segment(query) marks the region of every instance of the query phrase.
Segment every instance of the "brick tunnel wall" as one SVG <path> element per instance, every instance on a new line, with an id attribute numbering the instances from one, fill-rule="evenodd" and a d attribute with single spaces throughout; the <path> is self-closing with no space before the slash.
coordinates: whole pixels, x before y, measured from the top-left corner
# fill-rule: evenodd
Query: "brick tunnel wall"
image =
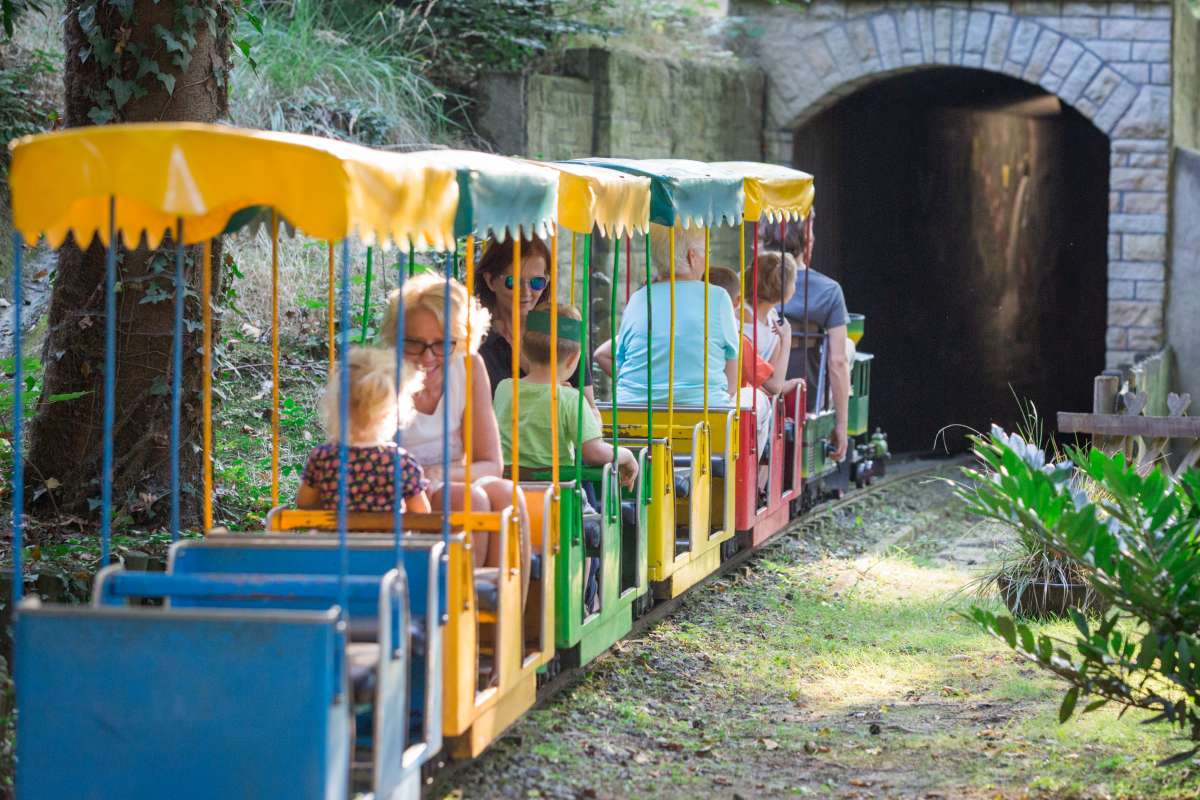
<path id="1" fill-rule="evenodd" d="M 1106 361 L 1112 366 L 1158 348 L 1163 343 L 1167 237 L 1172 15 L 1170 2 L 1110 3 L 1038 2 L 852 2 L 816 0 L 807 9 L 739 2 L 730 12 L 743 19 L 739 52 L 761 64 L 768 75 L 765 142 L 768 159 L 791 164 L 794 129 L 840 99 L 884 77 L 941 65 L 991 71 L 1019 78 L 1059 97 L 1096 125 L 1110 140 L 1110 183 L 1107 264 L 1097 264 L 1096 280 L 1108 282 Z"/>

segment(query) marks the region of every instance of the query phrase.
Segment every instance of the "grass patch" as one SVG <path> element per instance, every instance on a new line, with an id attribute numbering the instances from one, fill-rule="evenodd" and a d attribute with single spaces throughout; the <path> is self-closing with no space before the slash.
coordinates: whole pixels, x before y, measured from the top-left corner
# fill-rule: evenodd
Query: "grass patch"
<path id="1" fill-rule="evenodd" d="M 502 744 L 438 792 L 478 796 L 575 796 L 593 789 L 600 796 L 694 797 L 700 788 L 727 796 L 933 796 L 967 798 L 1044 796 L 1194 798 L 1197 788 L 1184 771 L 1161 770 L 1153 762 L 1179 749 L 1165 730 L 1141 725 L 1141 715 L 1102 710 L 1060 726 L 1056 719 L 1062 687 L 1022 662 L 958 614 L 975 600 L 957 590 L 971 580 L 971 571 L 936 555 L 958 536 L 969 537 L 972 523 L 957 514 L 944 487 L 925 485 L 908 505 L 908 518 L 918 517 L 917 557 L 871 553 L 871 542 L 886 539 L 902 519 L 891 502 L 862 513 L 862 525 L 847 519 L 828 536 L 847 556 L 813 553 L 809 544 L 788 539 L 757 558 L 750 572 L 722 579 L 696 593 L 681 612 L 595 665 L 578 686 L 518 725 Z M 547 739 L 556 742 L 552 761 L 537 748 Z M 1070 636 L 1071 623 L 1054 623 L 1054 633 Z"/>

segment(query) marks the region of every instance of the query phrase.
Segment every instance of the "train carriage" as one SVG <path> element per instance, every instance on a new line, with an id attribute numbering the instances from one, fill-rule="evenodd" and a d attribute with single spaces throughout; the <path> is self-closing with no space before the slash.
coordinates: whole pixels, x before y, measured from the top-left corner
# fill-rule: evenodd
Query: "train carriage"
<path id="1" fill-rule="evenodd" d="M 14 145 L 12 175 L 18 293 L 23 240 L 43 234 L 57 247 L 70 234 L 81 244 L 96 236 L 107 248 L 101 538 L 101 562 L 109 559 L 118 240 L 157 246 L 169 230 L 175 246 L 171 469 L 172 569 L 166 573 L 138 573 L 112 564 L 96 578 L 92 608 L 41 605 L 35 597 L 21 602 L 22 581 L 14 580 L 16 675 L 19 708 L 17 789 L 20 797 L 142 797 L 277 796 L 342 798 L 348 794 L 354 746 L 348 720 L 357 699 L 349 655 L 355 630 L 374 639 L 378 656 L 367 669 L 376 735 L 370 744 L 371 784 L 380 797 L 412 797 L 419 791 L 419 763 L 438 747 L 439 731 L 429 727 L 412 737 L 409 684 L 414 677 L 409 612 L 421 608 L 426 619 L 426 652 L 436 654 L 441 617 L 431 605 L 445 607 L 445 583 L 436 565 L 449 536 L 401 544 L 399 534 L 371 570 L 349 571 L 345 467 L 340 470 L 336 540 L 311 552 L 317 563 L 291 573 L 279 556 L 300 543 L 290 542 L 259 559 L 241 542 L 195 571 L 183 567 L 193 553 L 179 549 L 179 464 L 182 355 L 185 299 L 184 245 L 204 244 L 199 296 L 204 335 L 202 522 L 211 525 L 211 249 L 207 244 L 248 208 L 272 208 L 273 236 L 280 218 L 321 239 L 342 241 L 342 354 L 348 348 L 349 248 L 351 234 L 370 242 L 445 247 L 451 242 L 459 189 L 453 171 L 416 158 L 310 137 L 195 125 L 149 124 L 82 129 L 28 138 Z M 20 575 L 22 522 L 21 459 L 18 449 L 14 470 L 14 570 Z M 346 391 L 342 391 L 340 450 L 346 452 Z M 128 599 L 160 597 L 161 608 L 128 605 Z M 346 386 L 350 372 L 343 356 L 339 376 Z"/>
<path id="2" fill-rule="evenodd" d="M 14 146 L 12 178 L 17 263 L 14 338 L 20 352 L 20 258 L 25 241 L 44 235 L 53 246 L 97 237 L 108 249 L 101 529 L 102 563 L 109 560 L 118 241 L 158 246 L 168 231 L 176 251 L 170 556 L 165 574 L 105 566 L 95 580 L 92 607 L 52 606 L 22 596 L 22 581 L 14 580 L 19 796 L 147 797 L 268 796 L 342 798 L 361 787 L 388 799 L 420 796 L 422 769 L 442 750 L 456 758 L 475 758 L 534 704 L 540 674 L 590 662 L 624 636 L 655 599 L 677 597 L 718 569 L 739 548 L 757 548 L 782 529 L 834 465 L 829 459 L 828 375 L 771 401 L 772 434 L 758 453 L 759 410 L 749 403 L 710 404 L 706 371 L 703 404 L 676 402 L 675 238 L 670 241 L 670 367 L 646 366 L 647 402 L 601 404 L 605 438 L 635 451 L 641 472 L 632 491 L 620 488 L 615 464 L 584 466 L 576 440 L 576 461 L 536 471 L 521 468 L 517 401 L 511 418 L 513 498 L 502 509 L 451 508 L 449 490 L 433 513 L 349 511 L 347 467 L 350 236 L 367 244 L 368 286 L 373 253 L 395 248 L 398 281 L 410 275 L 414 250 L 428 250 L 445 287 L 460 277 L 471 291 L 480 240 L 513 238 L 513 279 L 520 281 L 521 242 L 533 235 L 551 243 L 550 286 L 561 297 L 557 229 L 571 234 L 571 298 L 575 293 L 576 239 L 581 237 L 583 357 L 592 345 L 592 232 L 613 241 L 609 335 L 615 337 L 623 237 L 627 296 L 634 282 L 652 283 L 649 223 L 704 229 L 704 360 L 708 364 L 710 227 L 737 226 L 741 286 L 757 285 L 760 225 L 792 225 L 812 210 L 813 177 L 765 163 L 593 158 L 548 164 L 454 150 L 398 155 L 319 138 L 186 124 L 157 124 L 81 129 L 24 139 Z M 306 511 L 279 502 L 279 394 L 272 395 L 272 509 L 264 531 L 232 533 L 212 530 L 211 242 L 250 219 L 270 219 L 273 282 L 278 286 L 278 233 L 284 223 L 329 244 L 329 364 L 340 383 L 338 508 Z M 182 349 L 188 292 L 197 299 L 204 339 L 202 538 L 181 541 L 179 468 Z M 887 439 L 867 436 L 871 355 L 858 352 L 851 375 L 851 478 L 863 484 L 878 472 Z M 14 466 L 14 567 L 20 575 L 23 471 L 19 451 Z M 472 539 L 483 532 L 499 538 L 499 566 L 476 567 Z M 189 288 L 184 279 L 184 247 L 204 245 L 203 285 Z M 599 563 L 599 604 L 590 608 L 585 594 L 589 559 Z M 521 316 L 514 303 L 512 375 L 519 389 Z M 558 305 L 548 314 L 552 373 L 557 374 Z M 14 442 L 21 443 L 21 375 L 17 358 Z M 279 386 L 278 306 L 273 309 L 273 372 Z M 463 435 L 469 437 L 473 416 L 469 369 Z M 645 276 L 634 274 L 633 248 L 645 250 Z M 862 318 L 852 317 L 850 338 L 862 338 Z M 583 490 L 589 482 L 600 489 L 594 508 Z M 453 357 L 447 313 L 443 357 Z M 758 317 L 739 314 L 738 335 Z M 806 410 L 806 391 L 819 398 L 812 413 Z M 443 446 L 442 470 L 449 475 L 450 450 Z M 396 384 L 406 366 L 396 349 Z M 471 484 L 470 447 L 462 471 Z M 404 337 L 402 307 L 395 341 Z"/>

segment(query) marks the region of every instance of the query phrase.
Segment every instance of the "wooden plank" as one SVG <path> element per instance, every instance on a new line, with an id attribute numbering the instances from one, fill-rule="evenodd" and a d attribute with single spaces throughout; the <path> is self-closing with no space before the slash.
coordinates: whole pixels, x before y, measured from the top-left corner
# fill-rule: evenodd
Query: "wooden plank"
<path id="1" fill-rule="evenodd" d="M 1058 412 L 1057 418 L 1059 433 L 1079 433 L 1106 436 L 1139 436 L 1151 438 L 1200 438 L 1200 417 L 1179 417 L 1135 416 L 1070 412 Z"/>

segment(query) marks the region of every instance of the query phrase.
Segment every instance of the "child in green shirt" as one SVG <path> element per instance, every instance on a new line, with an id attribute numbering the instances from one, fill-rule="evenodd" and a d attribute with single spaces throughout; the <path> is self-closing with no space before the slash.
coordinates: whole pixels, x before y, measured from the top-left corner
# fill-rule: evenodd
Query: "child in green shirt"
<path id="1" fill-rule="evenodd" d="M 552 466 L 552 443 L 551 384 L 555 382 L 550 363 L 550 314 L 543 310 L 529 311 L 521 340 L 521 347 L 529 368 L 520 381 L 519 414 L 519 454 L 522 467 L 547 468 Z M 560 305 L 558 311 L 557 417 L 559 460 L 561 465 L 575 464 L 575 440 L 582 439 L 582 462 L 588 465 L 602 465 L 613 462 L 613 446 L 603 438 L 600 422 L 588 403 L 584 403 L 580 414 L 579 391 L 565 383 L 576 369 L 581 353 L 581 318 L 578 310 L 568 305 Z M 500 420 L 512 419 L 513 379 L 504 379 L 496 388 L 493 400 L 496 417 Z M 632 489 L 638 473 L 637 461 L 630 449 L 619 447 L 616 454 L 619 477 L 622 485 Z M 500 428 L 502 448 L 506 465 L 511 463 L 511 426 L 501 424 Z"/>

